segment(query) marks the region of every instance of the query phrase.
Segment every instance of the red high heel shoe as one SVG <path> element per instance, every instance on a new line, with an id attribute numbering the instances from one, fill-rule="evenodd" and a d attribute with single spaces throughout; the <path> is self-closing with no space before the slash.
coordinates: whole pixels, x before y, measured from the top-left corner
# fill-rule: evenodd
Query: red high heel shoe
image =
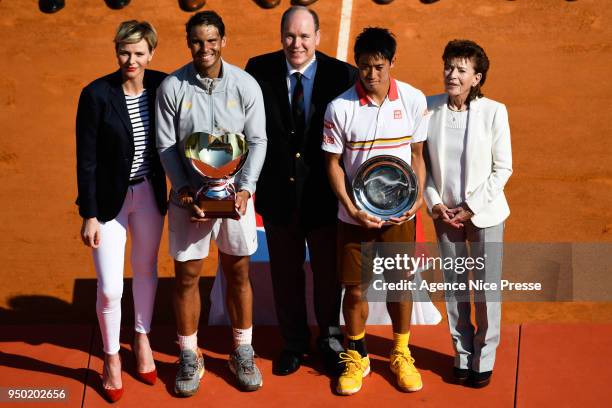
<path id="1" fill-rule="evenodd" d="M 138 372 L 137 370 L 137 375 L 138 379 L 146 384 L 150 385 L 154 385 L 156 383 L 157 375 L 157 369 L 155 369 L 149 372 Z"/>
<path id="2" fill-rule="evenodd" d="M 136 369 L 136 377 L 142 382 L 149 385 L 153 385 L 156 383 L 157 375 L 157 370 L 155 367 L 152 371 L 146 372 L 139 372 L 137 369 L 137 362 L 138 362 L 135 349 L 135 344 L 132 344 L 132 351 L 134 356 Z"/>
<path id="3" fill-rule="evenodd" d="M 112 403 L 116 402 L 122 397 L 124 389 L 122 387 L 118 389 L 111 389 L 103 388 L 103 392 L 105 397 L 108 401 L 108 402 Z"/>
<path id="4" fill-rule="evenodd" d="M 104 363 L 103 374 L 101 379 L 102 381 L 102 389 L 104 397 L 106 398 L 108 402 L 113 403 L 118 401 L 122 396 L 124 391 L 123 386 L 121 388 L 115 389 L 105 388 L 103 383 L 104 377 L 104 373 L 106 367 L 106 363 Z"/>

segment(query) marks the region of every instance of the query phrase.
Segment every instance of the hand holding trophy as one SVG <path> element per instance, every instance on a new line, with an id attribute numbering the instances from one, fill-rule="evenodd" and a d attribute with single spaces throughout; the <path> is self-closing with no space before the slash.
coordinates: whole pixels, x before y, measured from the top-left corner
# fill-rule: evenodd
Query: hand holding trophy
<path id="1" fill-rule="evenodd" d="M 202 132 L 197 132 L 192 134 L 187 138 L 185 146 L 185 154 L 194 169 L 203 178 L 204 184 L 196 193 L 193 199 L 195 204 L 203 211 L 206 218 L 226 218 L 239 219 L 240 215 L 236 208 L 236 189 L 233 177 L 244 165 L 248 152 L 248 147 L 245 135 L 238 133 L 223 132 L 220 136 Z M 181 198 L 182 203 L 186 205 L 189 197 Z"/>

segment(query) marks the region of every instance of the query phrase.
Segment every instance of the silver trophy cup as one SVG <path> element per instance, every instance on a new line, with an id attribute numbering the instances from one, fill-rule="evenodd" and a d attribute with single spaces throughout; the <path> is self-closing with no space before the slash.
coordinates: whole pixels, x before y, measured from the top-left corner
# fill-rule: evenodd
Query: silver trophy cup
<path id="1" fill-rule="evenodd" d="M 235 196 L 236 192 L 232 177 L 244 166 L 248 153 L 248 147 L 245 135 L 238 133 L 231 133 L 227 132 L 217 135 L 201 132 L 192 133 L 187 139 L 185 146 L 185 154 L 194 169 L 203 179 L 204 183 L 195 196 L 195 200 L 198 205 L 205 213 L 206 218 L 231 218 L 236 219 L 240 217 L 235 207 Z"/>

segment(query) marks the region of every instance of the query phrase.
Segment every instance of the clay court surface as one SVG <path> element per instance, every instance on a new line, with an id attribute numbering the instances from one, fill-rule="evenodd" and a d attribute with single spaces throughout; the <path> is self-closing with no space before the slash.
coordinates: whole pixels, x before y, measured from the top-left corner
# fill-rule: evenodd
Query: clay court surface
<path id="1" fill-rule="evenodd" d="M 0 244 L 0 385 L 63 385 L 71 389 L 70 406 L 103 404 L 93 381 L 101 368 L 94 316 L 95 275 L 90 253 L 79 240 L 80 219 L 74 201 L 76 194 L 74 121 L 80 89 L 92 80 L 116 69 L 112 40 L 117 24 L 132 18 L 149 20 L 157 28 L 160 40 L 151 68 L 169 72 L 190 61 L 183 33 L 188 14 L 180 11 L 175 0 L 135 0 L 120 12 L 108 9 L 102 0 L 68 0 L 66 8 L 53 16 L 39 13 L 36 1 L 0 1 Z M 482 45 L 492 60 L 484 93 L 508 106 L 512 134 L 514 173 L 505 191 L 513 213 L 506 223 L 507 242 L 612 242 L 612 187 L 610 123 L 612 44 L 612 12 L 605 2 L 590 0 L 567 2 L 560 0 L 444 0 L 429 6 L 414 0 L 397 0 L 389 6 L 378 6 L 370 0 L 353 0 L 349 44 L 364 26 L 387 26 L 397 35 L 399 50 L 394 76 L 430 94 L 442 92 L 441 53 L 448 39 L 469 37 Z M 398 392 L 386 376 L 382 360 L 370 381 L 371 389 L 350 400 L 360 407 L 374 403 L 473 406 L 543 406 L 604 405 L 605 385 L 596 379 L 610 376 L 612 305 L 608 303 L 505 303 L 502 317 L 505 325 L 496 378 L 491 387 L 480 392 L 449 385 L 451 351 L 444 322 L 437 326 L 415 328 L 417 366 L 423 370 L 426 389 L 409 397 Z M 329 379 L 308 368 L 288 383 L 270 375 L 277 331 L 268 327 L 260 334 L 262 367 L 267 381 L 263 391 L 246 397 L 229 385 L 222 341 L 213 339 L 204 344 L 211 367 L 196 400 L 209 405 L 222 394 L 226 406 L 249 403 L 276 406 L 305 403 L 315 394 L 324 406 L 348 401 L 332 396 Z M 279 49 L 278 22 L 288 0 L 274 10 L 263 10 L 250 0 L 209 0 L 206 8 L 218 11 L 226 22 L 228 42 L 223 55 L 227 61 L 242 67 L 250 56 Z M 168 335 L 153 342 L 161 364 L 161 380 L 154 393 L 137 392 L 121 401 L 127 406 L 165 401 L 170 405 L 185 403 L 170 396 L 174 357 L 172 321 L 163 321 L 157 332 Z M 319 0 L 313 7 L 321 16 L 321 51 L 336 56 L 342 0 Z M 159 261 L 159 276 L 169 283 L 173 274 L 164 234 Z M 388 330 L 380 327 L 372 334 L 375 352 L 384 360 Z M 128 388 L 149 391 L 129 375 L 123 375 Z M 427 215 L 423 214 L 426 240 L 436 240 Z M 211 257 L 204 275 L 214 275 L 217 260 Z M 225 329 L 212 329 L 215 338 L 226 338 Z M 156 307 L 168 316 L 169 302 Z M 158 298 L 168 300 L 169 293 L 159 293 Z M 47 323 L 42 329 L 32 323 Z"/>

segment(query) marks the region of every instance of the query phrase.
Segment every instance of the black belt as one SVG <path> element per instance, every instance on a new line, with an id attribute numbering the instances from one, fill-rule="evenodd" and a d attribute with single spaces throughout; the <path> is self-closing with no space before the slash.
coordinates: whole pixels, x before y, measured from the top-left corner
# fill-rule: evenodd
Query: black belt
<path id="1" fill-rule="evenodd" d="M 148 178 L 147 176 L 143 176 L 138 178 L 132 179 L 129 180 L 129 185 L 132 186 L 139 184 L 147 180 Z"/>

